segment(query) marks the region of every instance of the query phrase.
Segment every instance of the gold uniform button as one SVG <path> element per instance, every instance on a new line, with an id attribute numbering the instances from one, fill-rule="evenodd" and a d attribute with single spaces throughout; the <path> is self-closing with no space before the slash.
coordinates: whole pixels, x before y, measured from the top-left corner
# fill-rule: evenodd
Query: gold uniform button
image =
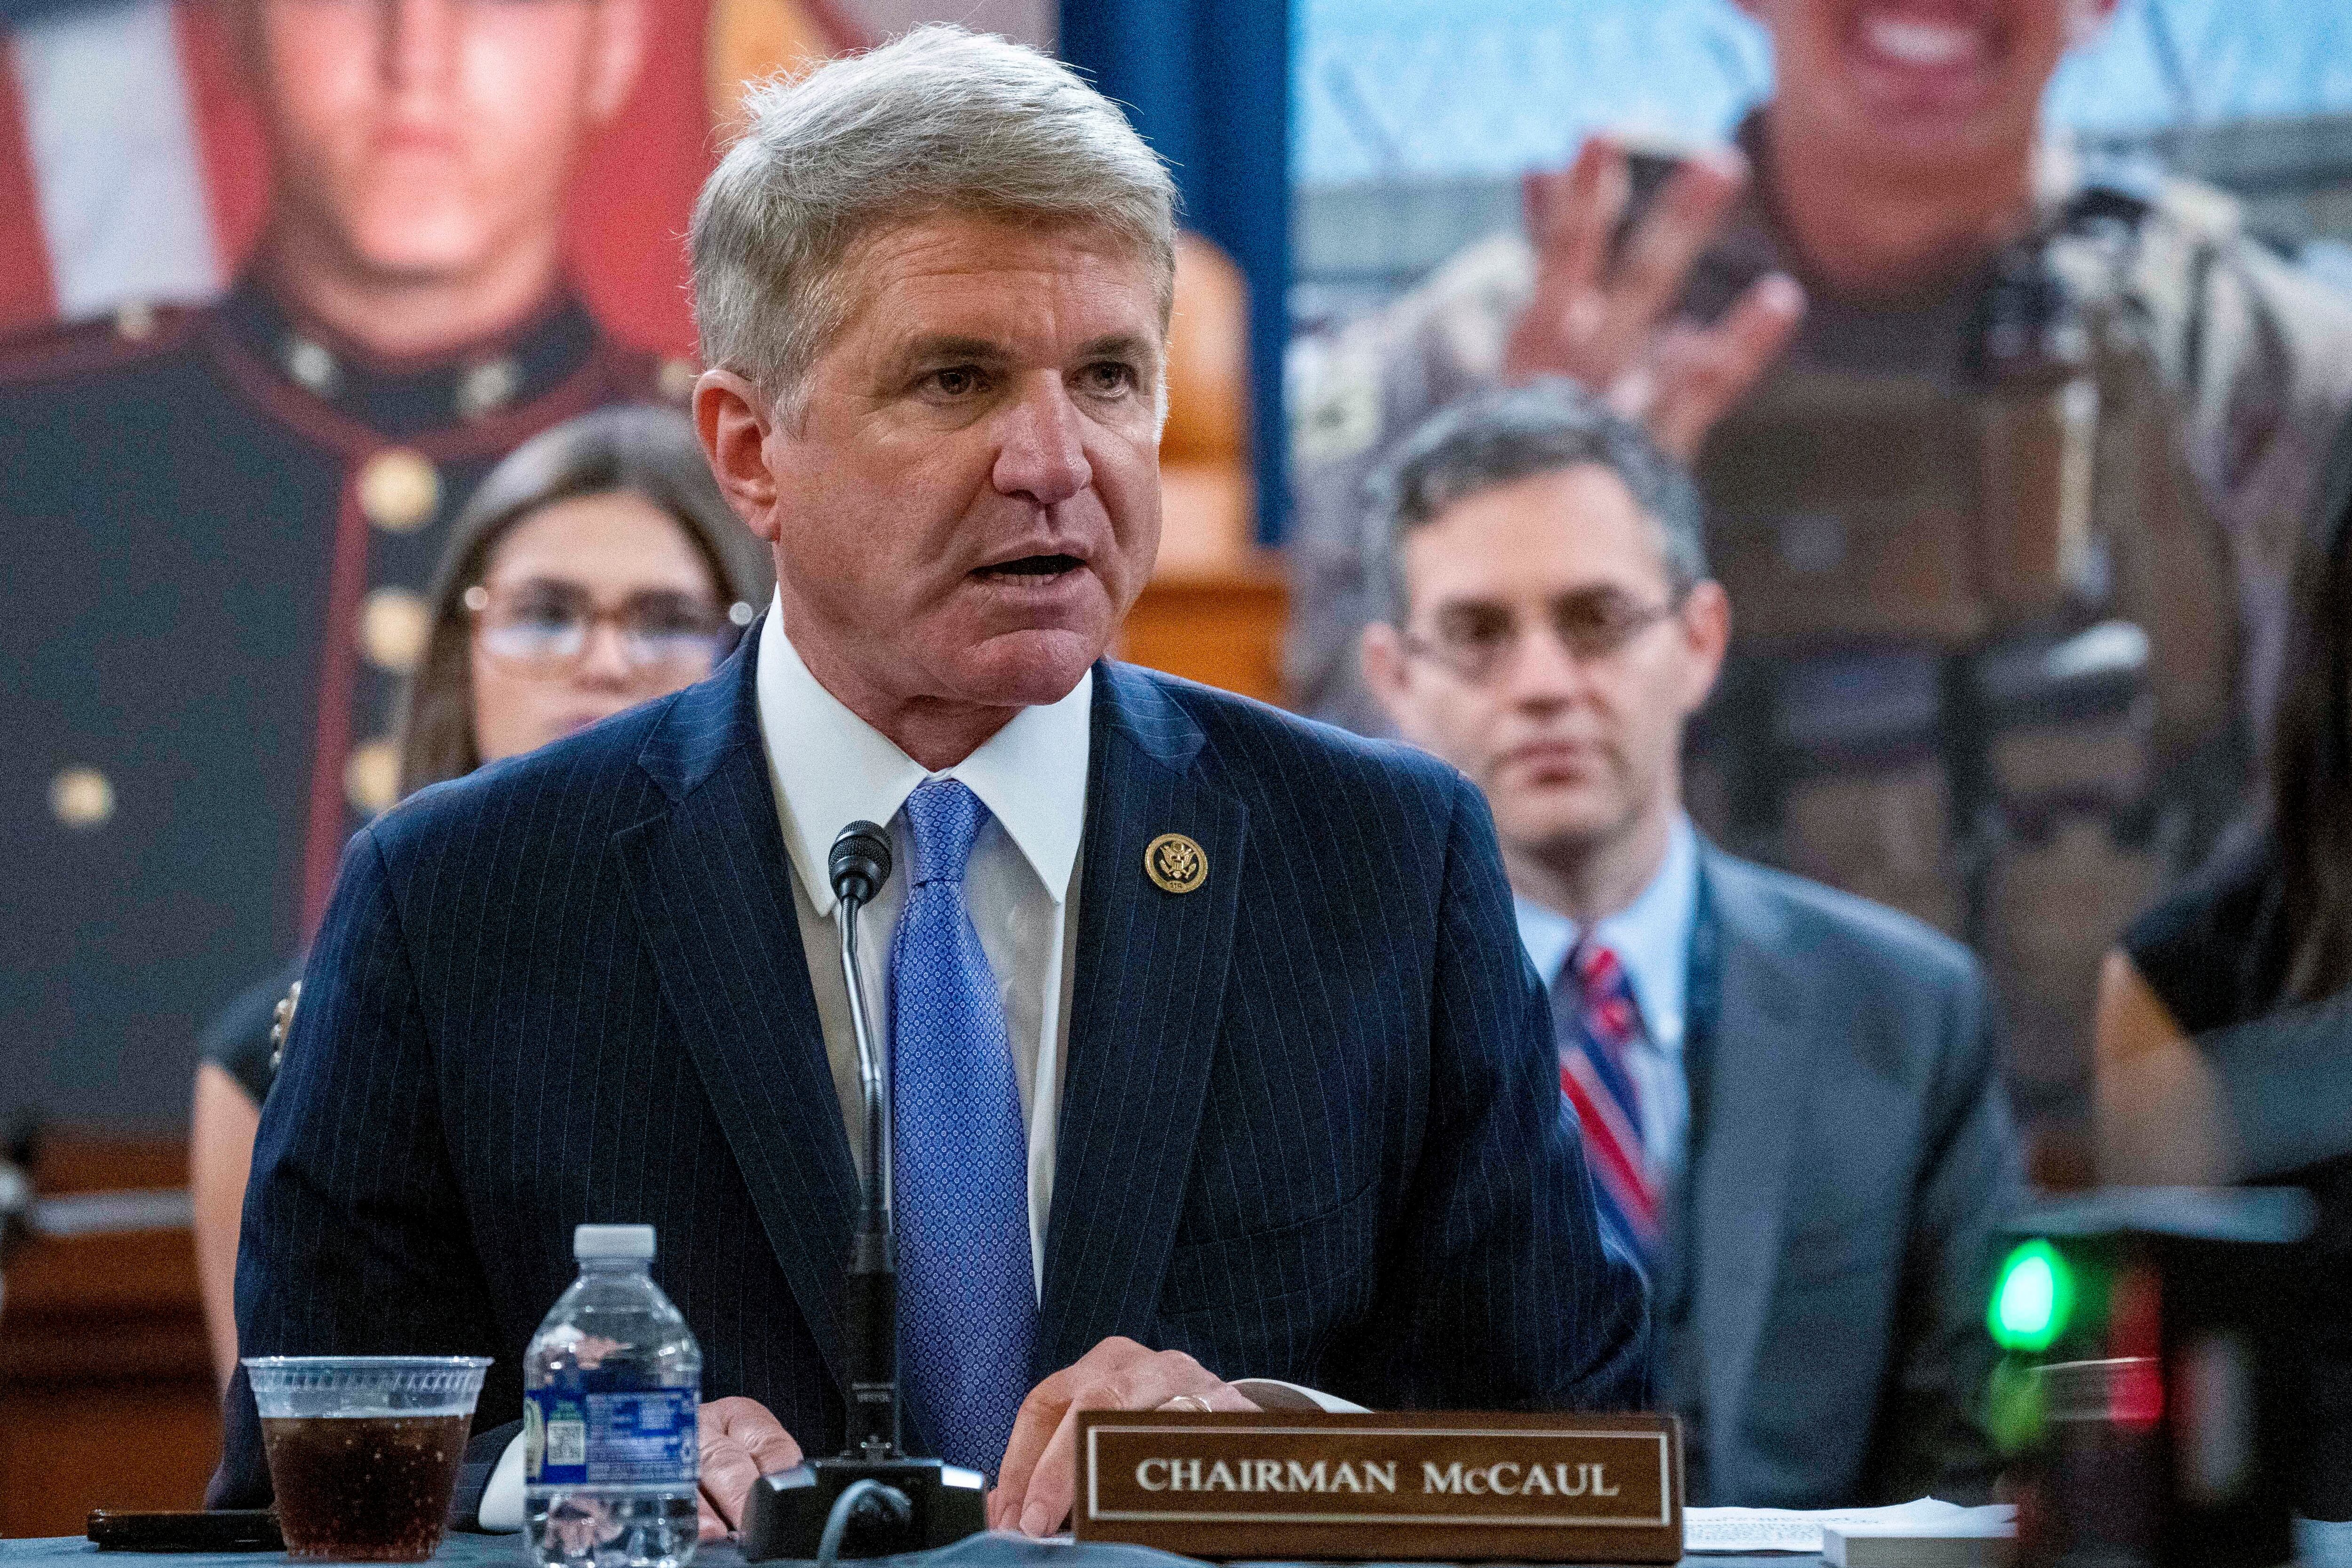
<path id="1" fill-rule="evenodd" d="M 689 399 L 694 390 L 699 373 L 692 362 L 682 358 L 672 358 L 663 361 L 656 374 L 657 389 L 662 395 L 670 401 L 682 404 Z"/>
<path id="2" fill-rule="evenodd" d="M 358 479 L 358 499 L 363 515 L 376 527 L 394 532 L 412 532 L 432 519 L 439 500 L 438 476 L 430 461 L 412 450 L 393 447 L 368 459 Z"/>
<path id="3" fill-rule="evenodd" d="M 364 603 L 360 626 L 360 645 L 367 658 L 378 668 L 394 673 L 405 673 L 415 668 L 424 650 L 429 632 L 429 610 L 422 595 L 407 589 L 389 586 L 373 590 Z"/>
<path id="4" fill-rule="evenodd" d="M 399 762 L 396 745 L 390 738 L 378 738 L 356 746 L 347 760 L 344 774 L 347 797 L 355 808 L 370 816 L 387 809 L 396 802 Z"/>
<path id="5" fill-rule="evenodd" d="M 1147 847 L 1144 858 L 1147 873 L 1155 884 L 1169 893 L 1182 894 L 1195 890 L 1205 883 L 1208 868 L 1205 854 L 1196 841 L 1184 835 L 1171 833 L 1155 837 Z"/>
<path id="6" fill-rule="evenodd" d="M 54 776 L 49 792 L 51 810 L 60 824 L 72 830 L 86 831 L 103 826 L 112 816 L 116 805 L 114 790 L 108 777 L 97 769 L 86 766 L 75 766 L 63 769 Z"/>

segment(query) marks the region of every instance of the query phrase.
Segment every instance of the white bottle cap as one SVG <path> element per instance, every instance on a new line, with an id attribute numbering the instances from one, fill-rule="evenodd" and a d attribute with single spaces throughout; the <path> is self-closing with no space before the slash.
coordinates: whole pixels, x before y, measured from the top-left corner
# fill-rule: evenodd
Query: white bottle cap
<path id="1" fill-rule="evenodd" d="M 582 1224 L 575 1228 L 574 1246 L 575 1258 L 583 1262 L 592 1259 L 650 1259 L 656 1256 L 656 1227 L 641 1224 Z"/>

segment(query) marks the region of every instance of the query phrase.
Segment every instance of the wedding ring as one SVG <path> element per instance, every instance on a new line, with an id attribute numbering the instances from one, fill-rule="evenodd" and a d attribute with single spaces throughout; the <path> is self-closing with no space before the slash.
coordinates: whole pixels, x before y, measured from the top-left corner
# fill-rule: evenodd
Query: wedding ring
<path id="1" fill-rule="evenodd" d="M 1213 1408 L 1207 1400 L 1196 1394 L 1181 1394 L 1172 1397 L 1158 1408 L 1166 1411 L 1181 1411 L 1194 1413 L 1210 1413 Z"/>

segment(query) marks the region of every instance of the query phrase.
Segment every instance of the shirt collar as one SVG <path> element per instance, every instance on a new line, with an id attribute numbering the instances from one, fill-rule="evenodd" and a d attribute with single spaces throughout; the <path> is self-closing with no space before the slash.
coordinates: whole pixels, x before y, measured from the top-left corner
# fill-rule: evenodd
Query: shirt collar
<path id="1" fill-rule="evenodd" d="M 779 594 L 772 603 L 757 652 L 755 690 L 762 742 L 783 817 L 788 852 L 819 916 L 830 916 L 835 900 L 826 867 L 834 837 L 844 825 L 861 818 L 887 826 L 917 785 L 932 777 L 953 777 L 966 784 L 997 820 L 1056 903 L 1066 897 L 1083 830 L 1089 756 L 1092 670 L 1055 703 L 1027 707 L 962 762 L 934 775 L 844 705 L 810 673 L 784 631 Z"/>
<path id="2" fill-rule="evenodd" d="M 1629 905 L 1598 922 L 1596 937 L 1614 952 L 1624 967 L 1649 1039 L 1663 1051 L 1679 1052 L 1685 1036 L 1689 957 L 1698 906 L 1699 871 L 1696 835 L 1686 816 L 1678 812 L 1670 826 L 1665 855 L 1656 874 Z M 1515 901 L 1522 942 L 1547 987 L 1554 982 L 1581 935 L 1578 922 L 1553 910 L 1517 897 Z"/>

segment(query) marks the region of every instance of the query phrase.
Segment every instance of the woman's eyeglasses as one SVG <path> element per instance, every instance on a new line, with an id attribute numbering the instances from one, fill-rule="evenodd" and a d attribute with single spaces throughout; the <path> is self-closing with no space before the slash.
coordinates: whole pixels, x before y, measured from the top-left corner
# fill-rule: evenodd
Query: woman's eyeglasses
<path id="1" fill-rule="evenodd" d="M 467 588 L 463 603 L 474 616 L 481 647 L 493 658 L 543 671 L 558 671 L 576 665 L 586 652 L 593 627 L 609 623 L 615 630 L 624 659 L 635 672 L 710 668 L 733 637 L 740 621 L 696 595 L 653 590 L 634 595 L 616 606 L 600 606 L 584 587 L 554 580 L 538 579 L 495 591 L 480 584 Z"/>

